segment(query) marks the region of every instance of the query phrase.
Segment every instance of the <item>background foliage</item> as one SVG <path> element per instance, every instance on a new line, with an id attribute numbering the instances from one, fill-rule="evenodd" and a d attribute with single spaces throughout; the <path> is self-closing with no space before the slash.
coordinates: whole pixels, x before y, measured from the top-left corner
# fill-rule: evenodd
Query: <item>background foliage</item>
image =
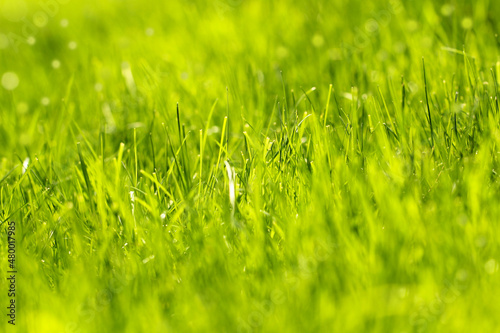
<path id="1" fill-rule="evenodd" d="M 7 269 L 6 221 L 17 221 L 18 307 L 16 331 L 23 332 L 428 332 L 493 332 L 499 328 L 499 160 L 499 2 L 491 0 L 465 1 L 283 1 L 231 0 L 189 1 L 77 0 L 31 2 L 2 0 L 0 28 L 0 174 L 1 268 Z M 0 303 L 7 305 L 7 284 L 2 276 Z"/>

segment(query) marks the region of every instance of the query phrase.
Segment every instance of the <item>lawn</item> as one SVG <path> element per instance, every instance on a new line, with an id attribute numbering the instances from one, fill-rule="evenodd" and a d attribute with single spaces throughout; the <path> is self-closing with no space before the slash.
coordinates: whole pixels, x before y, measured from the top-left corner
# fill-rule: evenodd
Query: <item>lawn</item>
<path id="1" fill-rule="evenodd" d="M 1 332 L 57 333 L 174 332 L 500 332 L 500 37 L 499 0 L 279 1 L 243 0 L 151 1 L 127 0 L 2 0 L 0 4 L 0 303 L 2 310 Z"/>

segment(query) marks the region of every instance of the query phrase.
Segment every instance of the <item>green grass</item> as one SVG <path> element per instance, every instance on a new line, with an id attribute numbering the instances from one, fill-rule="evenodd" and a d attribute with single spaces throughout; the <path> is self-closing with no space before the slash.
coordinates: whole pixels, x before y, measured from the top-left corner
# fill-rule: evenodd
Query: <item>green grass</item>
<path id="1" fill-rule="evenodd" d="M 104 0 L 42 6 L 36 2 L 4 1 L 0 26 L 0 223 L 1 309 L 7 308 L 7 222 L 16 221 L 17 263 L 17 326 L 8 325 L 5 313 L 0 326 L 8 332 L 450 332 L 496 332 L 500 326 L 499 232 L 500 212 L 500 89 L 500 2 L 492 0 L 410 1 L 272 1 L 230 0 L 168 1 Z M 46 7 L 50 14 L 34 16 L 38 27 L 25 22 Z"/>

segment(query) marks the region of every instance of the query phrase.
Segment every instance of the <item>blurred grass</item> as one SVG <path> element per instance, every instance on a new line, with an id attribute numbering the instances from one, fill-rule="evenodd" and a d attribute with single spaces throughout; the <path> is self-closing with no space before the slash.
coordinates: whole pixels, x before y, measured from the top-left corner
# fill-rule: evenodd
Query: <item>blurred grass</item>
<path id="1" fill-rule="evenodd" d="M 148 2 L 133 1 L 31 2 L 5 0 L 1 3 L 0 40 L 0 74 L 14 73 L 20 84 L 7 75 L 0 90 L 0 194 L 2 242 L 0 253 L 2 273 L 7 266 L 6 221 L 17 221 L 18 269 L 18 320 L 15 330 L 22 332 L 389 332 L 493 332 L 498 330 L 499 190 L 498 168 L 500 75 L 498 1 L 334 1 L 273 2 L 242 0 Z M 2 277 L 0 304 L 7 304 L 7 285 Z"/>

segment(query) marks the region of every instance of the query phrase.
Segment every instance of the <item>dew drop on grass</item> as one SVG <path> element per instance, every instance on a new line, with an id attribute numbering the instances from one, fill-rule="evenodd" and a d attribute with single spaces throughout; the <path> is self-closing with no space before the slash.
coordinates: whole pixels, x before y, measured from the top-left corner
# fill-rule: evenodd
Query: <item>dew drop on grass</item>
<path id="1" fill-rule="evenodd" d="M 323 46 L 325 42 L 323 36 L 319 34 L 315 34 L 312 39 L 312 44 L 317 48 L 319 48 Z"/>
<path id="2" fill-rule="evenodd" d="M 462 27 L 467 30 L 471 29 L 473 25 L 473 22 L 471 18 L 469 17 L 465 17 L 461 22 Z"/>
<path id="3" fill-rule="evenodd" d="M 29 164 L 30 160 L 28 156 L 23 162 L 22 173 L 23 174 L 27 171 Z"/>
<path id="4" fill-rule="evenodd" d="M 485 263 L 484 267 L 487 273 L 491 275 L 497 272 L 499 268 L 499 266 L 498 262 L 494 259 L 490 259 Z"/>
<path id="5" fill-rule="evenodd" d="M 17 87 L 19 83 L 19 79 L 16 73 L 12 72 L 7 72 L 3 74 L 1 81 L 3 87 L 8 90 L 13 90 Z"/>
<path id="6" fill-rule="evenodd" d="M 77 48 L 77 43 L 75 41 L 71 41 L 68 45 L 69 49 L 73 50 Z"/>
<path id="7" fill-rule="evenodd" d="M 441 8 L 441 14 L 444 16 L 451 16 L 454 10 L 455 9 L 453 5 L 449 4 L 444 4 Z"/>
<path id="8" fill-rule="evenodd" d="M 207 130 L 207 134 L 208 136 L 219 133 L 220 132 L 220 128 L 217 126 L 213 126 Z"/>
<path id="9" fill-rule="evenodd" d="M 43 97 L 41 100 L 41 104 L 45 106 L 48 106 L 50 103 L 50 99 L 47 97 Z"/>
<path id="10" fill-rule="evenodd" d="M 31 36 L 29 36 L 26 41 L 28 41 L 26 42 L 30 45 L 34 45 L 36 42 L 36 41 L 35 37 Z"/>
<path id="11" fill-rule="evenodd" d="M 60 64 L 61 65 L 59 60 L 55 59 L 54 59 L 51 64 L 54 69 L 56 69 L 60 68 Z"/>
<path id="12" fill-rule="evenodd" d="M 65 28 L 67 27 L 69 23 L 67 19 L 62 19 L 60 22 L 61 27 Z"/>
<path id="13" fill-rule="evenodd" d="M 40 12 L 36 12 L 33 16 L 33 22 L 37 27 L 41 28 L 45 27 L 48 23 L 49 18 L 48 17 L 44 12 L 38 11 Z"/>

